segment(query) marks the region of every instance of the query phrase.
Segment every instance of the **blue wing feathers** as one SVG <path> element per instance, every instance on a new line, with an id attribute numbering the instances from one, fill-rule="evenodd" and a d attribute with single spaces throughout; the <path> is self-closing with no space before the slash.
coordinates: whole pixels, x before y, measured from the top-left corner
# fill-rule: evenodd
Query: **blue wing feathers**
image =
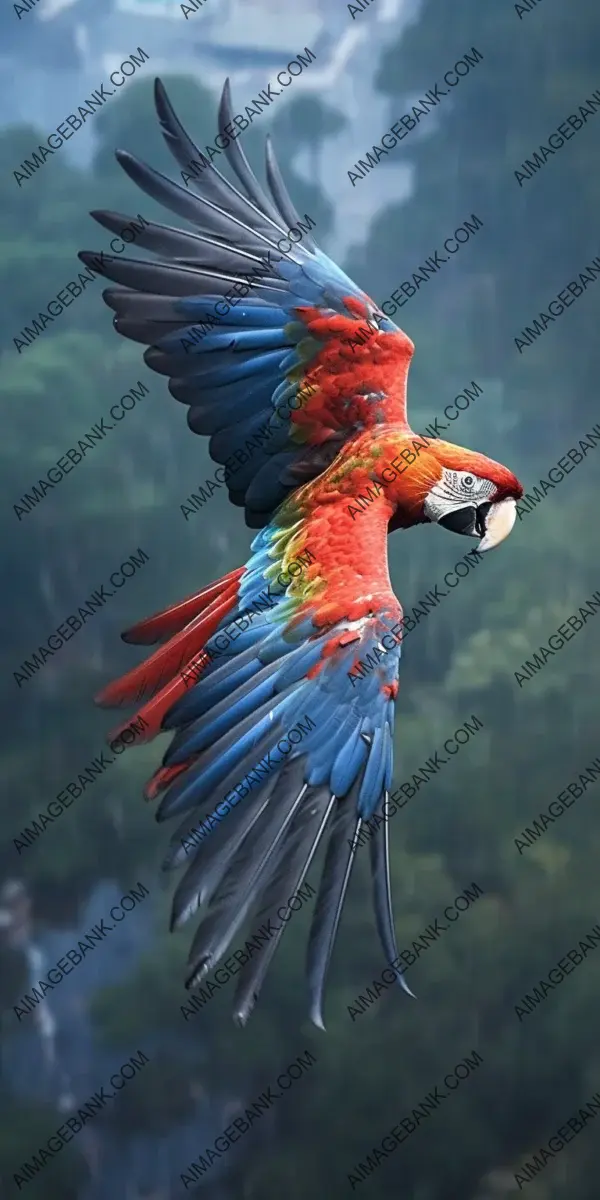
<path id="1" fill-rule="evenodd" d="M 223 331 L 209 333 L 194 342 L 194 333 L 196 326 L 184 326 L 176 333 L 171 333 L 164 337 L 156 344 L 157 348 L 167 353 L 174 349 L 179 350 L 182 346 L 183 338 L 190 342 L 189 353 L 202 354 L 229 348 L 232 353 L 244 350 L 266 350 L 283 347 L 289 347 L 289 338 L 282 327 L 261 327 L 248 329 L 231 327 Z"/>
<path id="2" fill-rule="evenodd" d="M 294 452 L 288 450 L 269 455 L 267 460 L 253 476 L 246 492 L 247 500 L 250 506 L 258 512 L 271 510 L 278 507 L 286 497 L 288 489 L 280 482 L 279 473 L 281 469 L 295 460 L 296 456 Z"/>
<path id="3" fill-rule="evenodd" d="M 336 796 L 342 797 L 348 794 L 361 768 L 367 759 L 368 747 L 357 730 L 336 754 L 331 770 L 330 779 L 331 789 Z"/>
<path id="4" fill-rule="evenodd" d="M 382 726 L 375 729 L 373 736 L 364 776 L 359 793 L 359 802 L 358 809 L 360 816 L 366 819 L 371 816 L 374 809 L 380 798 L 382 792 L 386 768 L 385 747 Z"/>
<path id="5" fill-rule="evenodd" d="M 204 646 L 215 656 L 165 716 L 162 727 L 175 733 L 163 767 L 184 767 L 174 778 L 166 778 L 156 818 L 185 817 L 172 839 L 165 866 L 189 865 L 174 897 L 172 923 L 179 926 L 205 901 L 210 906 L 191 950 L 192 979 L 222 957 L 244 915 L 304 877 L 324 829 L 330 830 L 325 865 L 310 937 L 309 964 L 312 1017 L 320 1025 L 323 983 L 354 857 L 345 843 L 378 809 L 391 785 L 394 698 L 400 653 L 399 645 L 352 682 L 361 653 L 366 658 L 386 626 L 375 615 L 316 628 L 308 606 L 300 622 L 297 602 L 275 580 L 290 531 L 270 523 L 276 510 L 302 479 L 316 478 L 324 468 L 320 445 L 298 440 L 295 402 L 322 344 L 310 336 L 297 310 L 311 306 L 324 316 L 349 315 L 344 298 L 366 302 L 365 294 L 307 236 L 282 257 L 276 245 L 297 218 L 270 149 L 267 158 L 268 195 L 256 179 L 238 143 L 229 141 L 224 152 L 237 186 L 209 165 L 187 190 L 122 151 L 117 159 L 135 184 L 191 224 L 193 233 L 153 224 L 140 243 L 156 260 L 104 257 L 104 274 L 121 286 L 103 293 L 124 335 L 148 345 L 144 358 L 150 368 L 169 377 L 171 394 L 187 405 L 190 429 L 209 436 L 212 460 L 227 465 L 225 479 L 232 501 L 245 506 L 247 525 L 260 528 L 232 610 Z M 378 930 L 385 952 L 395 945 L 389 898 L 387 842 L 373 859 Z M 196 152 L 157 81 L 156 102 L 165 141 L 180 164 Z M 266 970 L 267 957 L 240 981 L 239 1020 L 246 1021 Z M 257 614 L 222 648 L 221 632 L 267 593 L 269 579 L 275 604 Z M 202 821 L 203 838 L 190 860 L 180 840 Z M 233 118 L 227 86 L 218 117 L 223 130 Z M 97 220 L 109 229 L 122 220 L 119 214 L 97 213 Z M 336 645 L 335 636 L 358 628 L 360 640 Z M 257 766 L 268 759 L 269 773 L 263 784 Z M 266 268 L 258 278 L 248 273 L 257 262 Z M 94 256 L 82 251 L 81 260 L 94 266 Z M 247 283 L 249 294 L 240 298 L 238 285 Z M 303 735 L 292 742 L 288 735 L 294 728 Z"/>
<path id="6" fill-rule="evenodd" d="M 263 412 L 258 412 L 250 416 L 236 427 L 218 431 L 211 439 L 209 446 L 211 456 L 215 461 L 224 463 L 238 450 L 244 449 L 246 441 L 255 436 L 262 437 L 265 443 L 268 439 L 265 431 L 265 421 Z M 241 469 L 235 473 L 236 488 L 238 488 Z M 252 446 L 252 450 L 256 453 L 256 448 Z"/>
<path id="7" fill-rule="evenodd" d="M 281 179 L 272 150 L 267 153 L 268 194 L 258 182 L 237 142 L 230 144 L 224 152 L 237 183 L 236 187 L 210 164 L 185 189 L 124 151 L 117 153 L 119 163 L 137 186 L 190 224 L 188 231 L 153 223 L 140 234 L 140 248 L 157 257 L 155 261 L 109 256 L 103 258 L 103 273 L 122 286 L 105 291 L 105 299 L 117 313 L 121 333 L 151 346 L 144 357 L 150 368 L 170 377 L 173 396 L 190 407 L 188 423 L 193 432 L 224 435 L 217 462 L 225 462 L 240 446 L 244 414 L 278 426 L 276 444 L 255 457 L 243 479 L 226 480 L 232 502 L 245 506 L 247 523 L 252 529 L 266 524 L 278 504 L 297 486 L 293 471 L 286 472 L 270 490 L 262 479 L 252 486 L 273 452 L 289 452 L 291 468 L 300 457 L 310 479 L 322 471 L 321 459 L 312 459 L 294 437 L 296 398 L 301 387 L 300 365 L 308 371 L 319 344 L 310 341 L 295 309 L 310 306 L 324 313 L 350 315 L 343 301 L 349 296 L 364 302 L 364 293 L 316 246 L 308 232 L 285 253 L 277 245 L 288 232 L 290 215 L 295 212 Z M 169 148 L 180 164 L 192 145 L 162 88 L 157 83 L 156 103 L 162 130 Z M 222 390 L 247 380 L 264 384 L 248 398 L 246 409 L 236 404 L 232 412 L 224 411 Z M 117 213 L 94 212 L 99 223 L 118 232 L 124 219 Z M 275 416 L 282 394 L 289 407 L 283 418 Z M 217 362 L 211 356 L 224 354 L 229 361 Z M 298 383 L 287 378 L 290 371 L 299 375 Z M 82 252 L 83 261 L 94 261 L 88 252 Z"/>
<path id="8" fill-rule="evenodd" d="M 198 376 L 204 386 L 217 386 L 247 379 L 261 374 L 269 367 L 280 369 L 281 350 L 271 350 L 257 356 L 239 356 L 219 366 L 212 366 L 210 357 L 200 363 L 197 356 L 190 353 L 186 361 L 184 356 L 181 363 L 178 358 L 177 367 L 178 372 L 183 371 L 187 375 L 193 374 Z M 148 365 L 156 369 L 156 364 L 163 365 L 164 361 L 160 351 L 147 351 L 145 356 Z"/>
<path id="9" fill-rule="evenodd" d="M 170 389 L 175 398 L 191 405 L 188 416 L 188 425 L 192 430 L 210 435 L 227 429 L 231 431 L 226 435 L 225 450 L 230 449 L 232 434 L 238 432 L 240 424 L 255 416 L 260 415 L 259 428 L 265 430 L 270 419 L 270 392 L 275 375 L 271 374 L 256 380 L 208 388 L 203 391 L 202 402 L 196 404 L 197 380 L 193 377 L 176 379 L 171 382 Z M 201 424 L 202 428 L 195 428 Z"/>
<path id="10" fill-rule="evenodd" d="M 215 305 L 224 301 L 222 295 L 200 297 L 188 298 L 177 301 L 173 306 L 174 313 L 193 320 L 207 320 L 211 318 L 225 329 L 283 328 L 289 317 L 283 307 L 262 302 L 254 307 L 245 302 L 231 309 L 224 317 L 215 312 Z"/>
<path id="11" fill-rule="evenodd" d="M 277 688 L 276 681 L 272 677 L 272 668 L 268 668 L 270 675 L 259 683 L 251 680 L 254 686 L 244 694 L 244 687 L 240 689 L 241 693 L 234 703 L 230 703 L 227 697 L 225 710 L 212 714 L 209 721 L 205 715 L 174 739 L 165 760 L 169 765 L 184 762 L 193 754 L 199 753 L 232 729 L 259 706 L 276 695 Z M 222 703 L 217 707 L 222 709 Z"/>
<path id="12" fill-rule="evenodd" d="M 261 665 L 258 659 L 254 658 L 238 668 L 236 659 L 230 660 L 237 668 L 235 672 L 219 679 L 214 675 L 203 683 L 203 689 L 193 688 L 179 701 L 175 704 L 163 722 L 163 729 L 168 730 L 176 729 L 196 719 L 225 698 L 229 697 L 236 688 L 242 686 L 257 673 Z"/>

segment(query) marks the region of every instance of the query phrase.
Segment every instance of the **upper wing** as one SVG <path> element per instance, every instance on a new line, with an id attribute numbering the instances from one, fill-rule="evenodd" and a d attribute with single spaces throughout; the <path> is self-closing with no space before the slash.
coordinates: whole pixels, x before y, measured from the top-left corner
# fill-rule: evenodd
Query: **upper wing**
<path id="1" fill-rule="evenodd" d="M 206 164 L 190 189 L 176 184 L 124 151 L 116 152 L 122 168 L 145 192 L 191 224 L 193 231 L 147 223 L 135 243 L 155 254 L 156 262 L 102 255 L 103 273 L 122 287 L 106 289 L 103 299 L 116 312 L 115 328 L 125 336 L 150 346 L 143 358 L 152 369 L 169 377 L 172 396 L 189 405 L 188 424 L 194 432 L 211 436 L 210 455 L 225 467 L 231 501 L 246 508 L 246 524 L 260 529 L 292 489 L 322 473 L 347 438 L 383 421 L 408 429 L 405 406 L 406 380 L 413 344 L 317 246 L 291 203 L 268 139 L 266 153 L 267 195 L 255 177 L 238 141 L 232 141 L 225 129 L 233 126 L 228 82 L 223 90 L 218 125 L 239 190 L 204 157 L 180 125 L 159 79 L 155 81 L 155 100 L 163 135 L 176 160 L 189 172 L 191 163 Z M 131 217 L 99 210 L 91 214 L 103 226 L 119 234 Z M 98 254 L 82 251 L 79 257 L 98 271 Z"/>
<path id="2" fill-rule="evenodd" d="M 347 533 L 347 495 L 294 522 L 292 513 L 263 529 L 254 539 L 252 556 L 244 572 L 235 572 L 210 588 L 170 612 L 141 623 L 126 640 L 147 643 L 174 633 L 175 637 L 122 680 L 110 685 L 98 699 L 105 705 L 133 704 L 143 694 L 150 698 L 138 714 L 150 721 L 150 737 L 161 725 L 175 736 L 147 790 L 148 799 L 163 793 L 156 819 L 184 817 L 172 837 L 165 868 L 187 867 L 173 897 L 172 928 L 180 927 L 202 904 L 208 906 L 190 949 L 188 987 L 197 984 L 224 958 L 235 936 L 252 915 L 254 929 L 272 918 L 275 928 L 241 970 L 233 1008 L 240 1023 L 247 1021 L 286 924 L 280 913 L 303 883 L 325 830 L 330 834 L 310 933 L 307 967 L 313 1021 L 321 1025 L 325 978 L 363 822 L 371 820 L 371 859 L 376 922 L 387 962 L 398 958 L 390 898 L 387 821 L 382 812 L 392 780 L 394 711 L 400 655 L 399 624 L 403 612 L 391 589 L 387 567 L 388 506 L 377 498 L 356 524 L 353 544 Z M 299 575 L 288 569 L 293 562 L 306 563 Z"/>

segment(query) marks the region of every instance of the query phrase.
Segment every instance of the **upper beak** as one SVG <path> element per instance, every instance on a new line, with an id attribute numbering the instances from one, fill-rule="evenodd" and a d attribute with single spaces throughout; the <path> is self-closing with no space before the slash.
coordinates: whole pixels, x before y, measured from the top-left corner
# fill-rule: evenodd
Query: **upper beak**
<path id="1" fill-rule="evenodd" d="M 517 512 L 516 501 L 512 498 L 506 498 L 496 503 L 492 503 L 485 521 L 486 532 L 478 546 L 478 551 L 484 552 L 496 547 L 510 534 L 515 523 Z"/>

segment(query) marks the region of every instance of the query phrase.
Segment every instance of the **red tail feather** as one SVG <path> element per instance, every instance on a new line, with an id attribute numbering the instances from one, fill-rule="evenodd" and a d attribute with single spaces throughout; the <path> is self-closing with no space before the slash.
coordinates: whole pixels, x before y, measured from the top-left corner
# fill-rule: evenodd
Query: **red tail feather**
<path id="1" fill-rule="evenodd" d="M 206 609 L 211 602 L 222 593 L 227 584 L 236 583 L 244 573 L 245 568 L 240 567 L 175 605 L 141 621 L 122 634 L 122 640 L 129 644 L 137 644 L 152 645 L 182 630 L 193 618 Z"/>
<path id="2" fill-rule="evenodd" d="M 183 763 L 168 767 L 159 767 L 147 783 L 144 789 L 144 798 L 149 801 L 153 800 L 168 787 L 173 780 L 190 766 L 197 756 L 191 758 Z"/>
<path id="3" fill-rule="evenodd" d="M 136 735 L 135 745 L 141 745 L 150 741 L 162 732 L 162 720 L 168 710 L 179 700 L 186 690 L 186 683 L 178 674 L 152 698 L 147 703 L 137 710 L 134 716 L 127 719 L 109 733 L 107 740 L 109 743 L 118 740 L 123 731 L 131 728 L 133 722 L 143 718 L 145 725 L 142 732 Z"/>
<path id="4" fill-rule="evenodd" d="M 240 578 L 245 568 L 240 568 L 212 584 L 196 595 L 134 627 L 134 631 L 145 628 L 147 634 L 152 628 L 152 635 L 164 636 L 169 628 L 178 630 L 173 637 L 147 659 L 120 678 L 107 685 L 96 698 L 96 703 L 103 707 L 120 707 L 148 698 L 147 703 L 135 714 L 136 718 L 143 717 L 147 725 L 137 742 L 141 744 L 153 739 L 160 732 L 163 718 L 168 709 L 184 694 L 188 683 L 178 672 L 201 651 L 222 620 L 236 605 Z M 111 732 L 109 740 L 115 740 L 123 729 L 128 728 L 134 718 L 130 718 L 117 729 Z M 184 609 L 190 617 L 193 611 L 196 615 L 181 628 Z"/>

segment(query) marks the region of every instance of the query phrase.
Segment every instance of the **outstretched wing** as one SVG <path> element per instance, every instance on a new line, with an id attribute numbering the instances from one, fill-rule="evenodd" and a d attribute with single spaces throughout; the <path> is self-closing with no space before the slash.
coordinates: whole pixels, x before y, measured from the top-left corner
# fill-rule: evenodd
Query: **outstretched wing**
<path id="1" fill-rule="evenodd" d="M 108 706 L 132 704 L 143 695 L 149 698 L 136 717 L 164 712 L 160 724 L 149 722 L 150 736 L 161 726 L 175 735 L 146 792 L 148 799 L 162 794 L 156 819 L 184 818 L 172 836 L 164 869 L 186 867 L 173 899 L 172 928 L 178 928 L 203 905 L 207 907 L 190 949 L 188 986 L 198 985 L 224 957 L 243 925 L 257 928 L 272 918 L 271 937 L 251 955 L 239 975 L 233 1010 L 240 1024 L 247 1022 L 286 924 L 280 913 L 302 885 L 322 838 L 329 836 L 309 940 L 307 967 L 312 1021 L 321 1026 L 325 979 L 363 823 L 370 821 L 373 892 L 377 925 L 386 961 L 398 960 L 390 897 L 387 821 L 382 814 L 392 777 L 393 723 L 399 661 L 401 608 L 392 591 L 387 568 L 388 503 L 377 498 L 356 524 L 353 543 L 348 536 L 347 496 L 298 519 L 297 499 L 253 540 L 253 554 L 244 572 L 236 572 L 168 613 L 148 619 L 125 637 L 145 644 L 175 634 L 152 658 L 106 689 L 97 702 Z M 397 980 L 409 992 L 400 971 Z"/>
<path id="2" fill-rule="evenodd" d="M 169 377 L 171 395 L 189 406 L 188 423 L 192 431 L 210 436 L 210 457 L 224 466 L 231 502 L 245 507 L 248 526 L 262 528 L 292 489 L 322 473 L 348 438 L 384 421 L 406 429 L 406 378 L 414 345 L 316 245 L 309 231 L 310 218 L 301 221 L 286 191 L 271 145 L 267 139 L 266 169 L 269 197 L 256 179 L 238 141 L 231 140 L 225 127 L 234 128 L 228 82 L 223 90 L 218 126 L 238 188 L 224 178 L 191 141 L 175 114 L 159 79 L 155 82 L 155 100 L 163 135 L 177 162 L 189 172 L 194 162 L 202 171 L 189 188 L 180 186 L 125 152 L 117 151 L 117 159 L 136 185 L 192 225 L 192 231 L 148 223 L 136 238 L 136 245 L 153 253 L 157 261 L 103 255 L 101 272 L 121 286 L 104 291 L 104 300 L 115 312 L 115 328 L 126 337 L 150 346 L 143 358 L 152 369 Z M 113 212 L 95 211 L 92 216 L 107 229 L 119 233 L 131 218 Z M 79 257 L 98 272 L 98 253 L 82 251 Z"/>

